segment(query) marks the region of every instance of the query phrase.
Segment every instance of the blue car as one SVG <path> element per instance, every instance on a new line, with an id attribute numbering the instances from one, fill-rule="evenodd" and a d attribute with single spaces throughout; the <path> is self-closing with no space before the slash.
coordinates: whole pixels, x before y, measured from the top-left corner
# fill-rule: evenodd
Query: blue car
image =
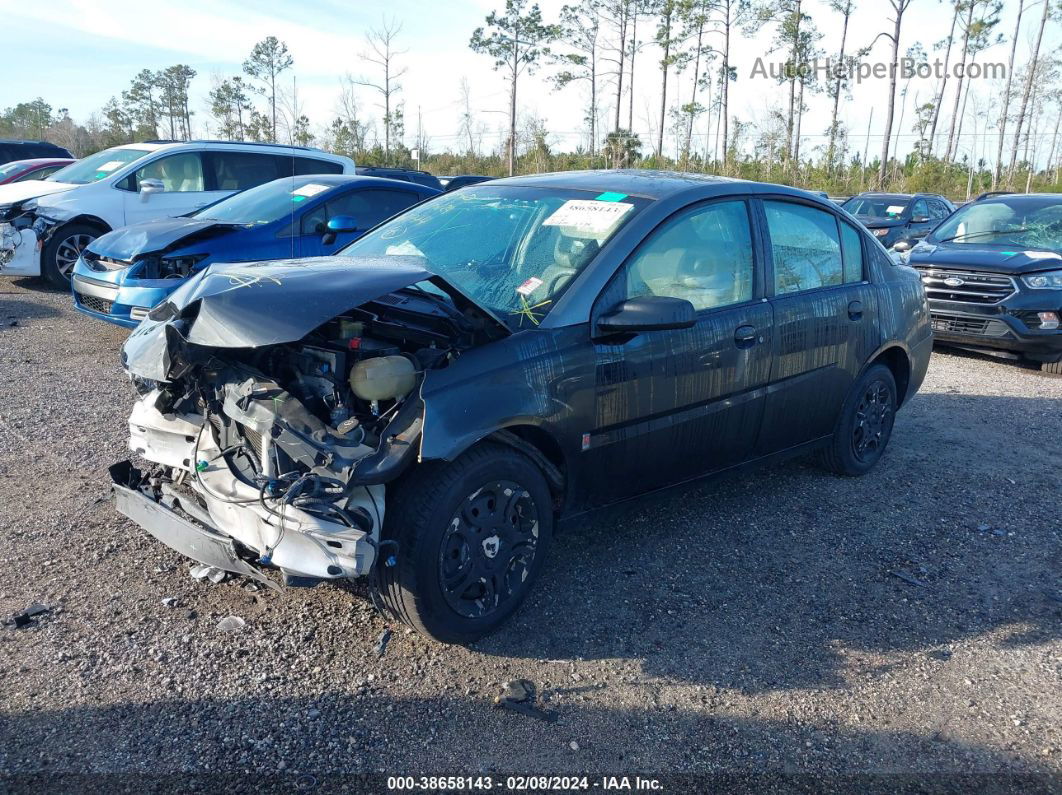
<path id="1" fill-rule="evenodd" d="M 364 176 L 312 175 L 278 179 L 229 197 L 186 216 L 156 220 L 125 227 L 101 236 L 88 246 L 74 267 L 71 283 L 75 306 L 79 311 L 104 321 L 132 328 L 188 278 L 215 262 L 257 261 L 281 258 L 322 256 L 332 254 L 384 220 L 414 204 L 441 193 L 437 189 L 408 182 Z"/>

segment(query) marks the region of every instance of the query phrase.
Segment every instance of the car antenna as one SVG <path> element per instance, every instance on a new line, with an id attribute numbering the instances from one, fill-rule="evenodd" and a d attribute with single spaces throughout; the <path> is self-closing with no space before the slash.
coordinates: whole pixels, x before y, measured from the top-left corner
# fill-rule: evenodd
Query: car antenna
<path id="1" fill-rule="evenodd" d="M 291 187 L 292 199 L 289 203 L 290 207 L 290 222 L 289 226 L 290 232 L 289 237 L 291 254 L 289 258 L 294 259 L 294 253 L 295 229 L 294 225 L 295 215 L 294 211 L 295 209 L 294 192 L 295 188 L 294 181 L 296 162 L 291 131 L 289 126 L 289 140 L 291 163 Z M 292 100 L 293 114 L 297 113 L 298 108 L 297 101 L 296 77 L 293 73 L 292 77 L 293 91 Z"/>

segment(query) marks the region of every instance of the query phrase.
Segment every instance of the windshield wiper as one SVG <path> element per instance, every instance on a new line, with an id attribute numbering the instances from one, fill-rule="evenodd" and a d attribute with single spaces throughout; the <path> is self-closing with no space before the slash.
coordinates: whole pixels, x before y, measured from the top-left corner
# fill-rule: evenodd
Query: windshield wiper
<path id="1" fill-rule="evenodd" d="M 973 238 L 985 236 L 999 235 L 1031 231 L 1030 227 L 1021 227 L 1017 228 L 1002 230 L 989 230 L 978 232 L 964 233 L 935 241 L 939 243 L 955 241 L 961 238 Z"/>
<path id="2" fill-rule="evenodd" d="M 448 296 L 439 295 L 414 284 L 402 289 L 417 292 L 419 297 L 428 299 L 441 308 L 448 315 L 453 319 L 458 320 L 465 320 L 464 316 L 454 304 L 452 299 Z"/>

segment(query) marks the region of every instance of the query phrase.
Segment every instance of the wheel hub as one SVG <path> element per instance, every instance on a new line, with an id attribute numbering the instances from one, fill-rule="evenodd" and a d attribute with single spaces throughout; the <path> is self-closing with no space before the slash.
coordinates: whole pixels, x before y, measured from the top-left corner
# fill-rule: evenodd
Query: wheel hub
<path id="1" fill-rule="evenodd" d="M 445 599 L 452 609 L 464 617 L 479 618 L 494 612 L 511 600 L 518 598 L 533 563 L 538 540 L 538 509 L 529 492 L 518 484 L 510 481 L 494 481 L 483 486 L 465 498 L 450 521 L 440 548 L 440 581 Z"/>
<path id="2" fill-rule="evenodd" d="M 875 381 L 868 385 L 856 410 L 856 421 L 853 433 L 853 448 L 858 458 L 865 460 L 878 454 L 884 445 L 885 437 L 892 412 L 892 407 L 888 388 L 882 381 Z"/>

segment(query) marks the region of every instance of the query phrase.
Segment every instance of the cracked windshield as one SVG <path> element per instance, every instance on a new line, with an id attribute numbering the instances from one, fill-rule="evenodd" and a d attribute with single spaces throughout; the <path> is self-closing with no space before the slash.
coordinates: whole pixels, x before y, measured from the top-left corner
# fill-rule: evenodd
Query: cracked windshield
<path id="1" fill-rule="evenodd" d="M 440 198 L 409 211 L 345 248 L 342 253 L 351 256 L 414 256 L 422 259 L 424 268 L 443 277 L 515 328 L 539 324 L 568 284 L 594 257 L 623 224 L 648 204 L 648 200 L 623 194 L 510 187 L 469 188 L 451 197 Z"/>

